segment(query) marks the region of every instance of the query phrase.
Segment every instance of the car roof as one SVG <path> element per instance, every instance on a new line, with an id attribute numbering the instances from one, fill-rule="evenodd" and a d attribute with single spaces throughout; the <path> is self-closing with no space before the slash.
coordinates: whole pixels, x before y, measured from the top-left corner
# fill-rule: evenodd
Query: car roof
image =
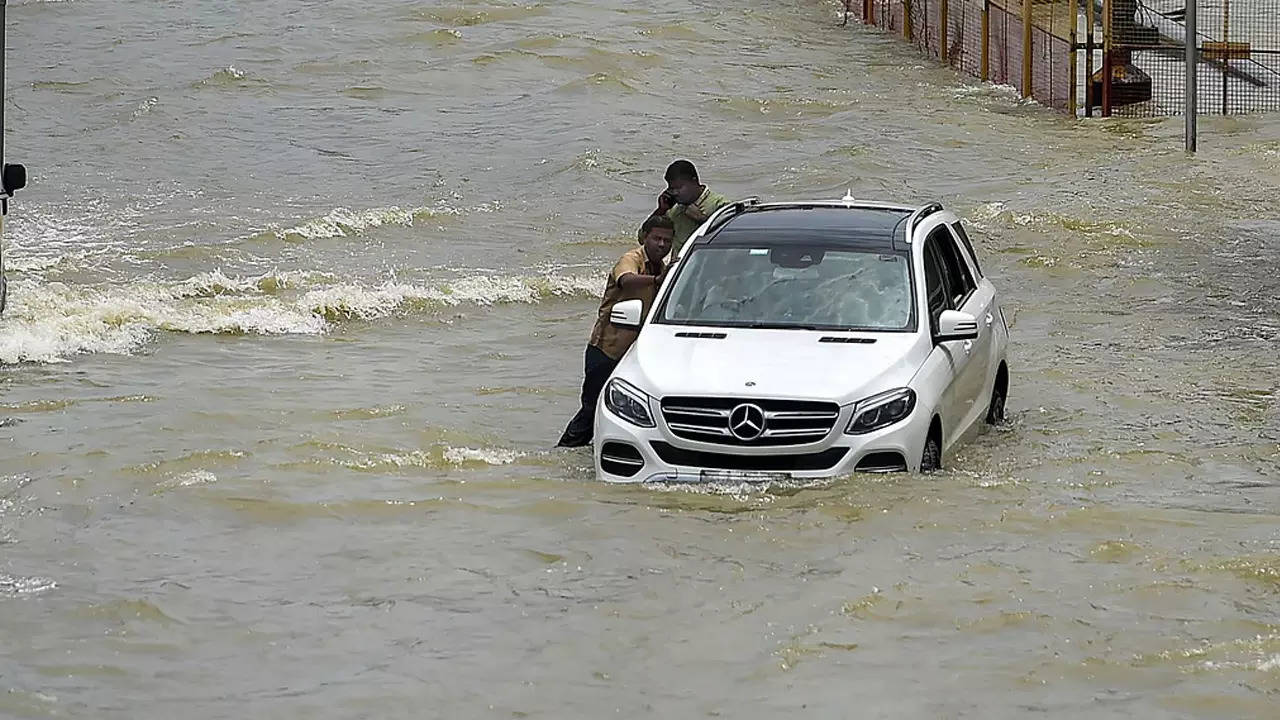
<path id="1" fill-rule="evenodd" d="M 867 251 L 901 253 L 910 250 L 905 235 L 905 225 L 914 210 L 895 206 L 864 206 L 852 207 L 830 203 L 796 204 L 790 203 L 747 207 L 727 220 L 697 243 L 711 245 L 778 245 L 782 244 L 838 246 Z"/>

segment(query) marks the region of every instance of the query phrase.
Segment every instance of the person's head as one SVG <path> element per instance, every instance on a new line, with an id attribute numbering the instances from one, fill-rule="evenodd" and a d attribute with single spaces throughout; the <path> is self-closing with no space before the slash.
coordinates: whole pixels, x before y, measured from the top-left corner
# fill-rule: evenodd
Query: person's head
<path id="1" fill-rule="evenodd" d="M 668 167 L 664 176 L 667 183 L 667 192 L 674 196 L 677 202 L 684 204 L 695 202 L 700 194 L 702 189 L 696 168 L 692 163 L 686 160 L 677 160 Z"/>
<path id="2" fill-rule="evenodd" d="M 668 255 L 671 249 L 674 236 L 674 223 L 664 215 L 653 215 L 643 223 L 639 232 L 639 241 L 644 246 L 647 257 L 652 260 L 660 260 Z"/>

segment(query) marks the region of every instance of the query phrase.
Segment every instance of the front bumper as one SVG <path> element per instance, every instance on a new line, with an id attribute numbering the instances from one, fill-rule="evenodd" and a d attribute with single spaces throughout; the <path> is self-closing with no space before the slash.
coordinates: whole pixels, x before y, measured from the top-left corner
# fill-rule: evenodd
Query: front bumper
<path id="1" fill-rule="evenodd" d="M 593 449 L 597 476 L 602 481 L 620 483 L 739 481 L 764 481 L 788 479 L 818 479 L 848 475 L 855 472 L 918 471 L 931 417 L 930 413 L 919 407 L 906 419 L 886 428 L 862 435 L 846 435 L 843 431 L 852 416 L 852 407 L 844 407 L 834 427 L 821 442 L 783 447 L 739 447 L 685 440 L 674 436 L 659 417 L 655 428 L 640 428 L 616 416 L 601 402 L 596 413 Z"/>

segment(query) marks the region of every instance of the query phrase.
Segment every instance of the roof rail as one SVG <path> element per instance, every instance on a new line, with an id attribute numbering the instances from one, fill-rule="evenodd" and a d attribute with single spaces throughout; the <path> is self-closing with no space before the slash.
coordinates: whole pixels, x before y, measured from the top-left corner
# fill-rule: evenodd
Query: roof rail
<path id="1" fill-rule="evenodd" d="M 913 212 L 908 218 L 905 230 L 906 241 L 909 245 L 916 225 L 922 220 L 930 215 L 943 210 L 943 206 L 937 202 L 932 202 L 922 206 Z"/>
<path id="2" fill-rule="evenodd" d="M 726 204 L 714 211 L 703 225 L 706 229 L 702 236 L 716 229 L 725 222 L 750 207 L 757 206 L 760 202 L 758 196 L 750 196 Z"/>

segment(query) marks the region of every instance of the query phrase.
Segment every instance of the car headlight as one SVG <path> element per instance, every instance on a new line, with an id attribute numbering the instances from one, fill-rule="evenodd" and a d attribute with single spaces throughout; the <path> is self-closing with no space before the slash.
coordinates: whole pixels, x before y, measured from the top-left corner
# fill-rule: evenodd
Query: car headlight
<path id="1" fill-rule="evenodd" d="M 609 381 L 604 392 L 604 398 L 605 406 L 616 415 L 633 424 L 645 428 L 654 428 L 655 424 L 650 409 L 649 396 L 625 381 L 616 378 Z"/>
<path id="2" fill-rule="evenodd" d="M 916 402 L 916 394 L 911 388 L 899 388 L 862 400 L 855 405 L 853 416 L 846 430 L 846 434 L 863 434 L 889 426 L 908 417 L 914 409 Z"/>

